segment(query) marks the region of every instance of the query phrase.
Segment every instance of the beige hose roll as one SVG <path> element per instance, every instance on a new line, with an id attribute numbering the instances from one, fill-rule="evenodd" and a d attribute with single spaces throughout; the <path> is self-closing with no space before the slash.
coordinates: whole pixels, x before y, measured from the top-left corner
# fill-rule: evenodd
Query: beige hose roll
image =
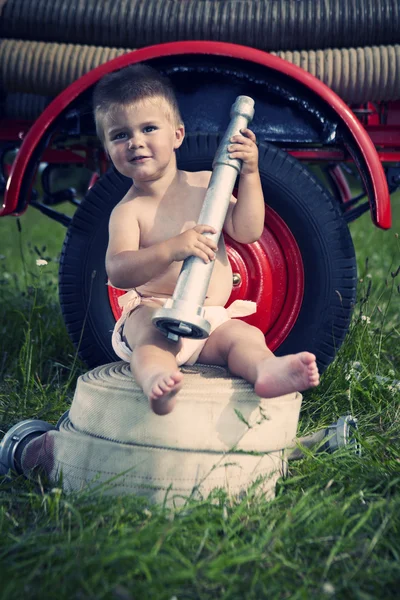
<path id="1" fill-rule="evenodd" d="M 255 394 L 251 385 L 241 378 L 231 376 L 222 367 L 199 365 L 184 368 L 185 377 L 183 388 L 179 394 L 174 412 L 162 417 L 156 415 L 150 410 L 148 400 L 132 377 L 127 363 L 119 362 L 93 369 L 78 379 L 73 402 L 69 413 L 69 417 L 75 429 L 81 432 L 124 443 L 147 444 L 157 447 L 163 447 L 202 452 L 226 452 L 234 448 L 238 451 L 268 452 L 287 447 L 295 439 L 302 395 L 293 393 L 277 398 L 261 399 Z"/>
<path id="2" fill-rule="evenodd" d="M 201 453 L 190 451 L 153 447 L 149 444 L 141 446 L 112 442 L 76 431 L 68 418 L 61 425 L 59 431 L 51 431 L 36 438 L 24 449 L 21 462 L 24 475 L 34 480 L 38 473 L 51 485 L 60 485 L 66 493 L 88 490 L 114 496 L 133 494 L 147 498 L 149 502 L 174 506 L 182 504 L 188 497 L 205 498 L 215 489 L 223 489 L 233 498 L 241 497 L 254 482 L 258 482 L 260 494 L 268 500 L 275 496 L 275 489 L 278 479 L 287 474 L 287 458 L 282 450 L 260 455 L 245 453 Z"/>
<path id="3" fill-rule="evenodd" d="M 331 88 L 345 101 L 350 104 L 371 101 L 386 101 L 400 99 L 400 45 L 358 48 L 350 48 L 274 53 L 279 57 L 302 68 L 312 74 Z M 79 77 L 101 64 L 130 51 L 129 49 L 12 40 L 1 40 L 0 45 L 0 73 L 3 89 L 12 92 L 22 92 L 54 96 L 59 93 Z"/>
<path id="4" fill-rule="evenodd" d="M 25 447 L 21 459 L 22 472 L 28 477 L 40 470 L 53 485 L 61 483 L 66 493 L 87 488 L 112 495 L 133 494 L 145 496 L 149 501 L 174 505 L 184 502 L 189 496 L 204 497 L 217 487 L 236 497 L 244 494 L 250 485 L 260 479 L 259 491 L 268 499 L 274 497 L 277 479 L 286 473 L 287 465 L 284 449 L 294 444 L 302 397 L 299 393 L 268 399 L 260 399 L 249 384 L 240 378 L 232 377 L 221 367 L 199 365 L 183 368 L 184 384 L 172 413 L 162 417 L 152 413 L 148 401 L 132 377 L 127 363 L 119 362 L 96 368 L 79 378 L 69 415 L 62 420 L 58 430 L 48 432 L 36 438 Z"/>

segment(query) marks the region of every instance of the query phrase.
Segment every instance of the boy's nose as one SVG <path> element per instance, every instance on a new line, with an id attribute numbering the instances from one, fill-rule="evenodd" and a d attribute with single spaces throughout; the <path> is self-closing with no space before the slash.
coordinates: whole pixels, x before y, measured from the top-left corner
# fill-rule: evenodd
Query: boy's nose
<path id="1" fill-rule="evenodd" d="M 140 135 L 134 135 L 136 136 L 132 136 L 128 141 L 128 149 L 133 149 L 141 146 L 142 145 L 142 141 Z"/>

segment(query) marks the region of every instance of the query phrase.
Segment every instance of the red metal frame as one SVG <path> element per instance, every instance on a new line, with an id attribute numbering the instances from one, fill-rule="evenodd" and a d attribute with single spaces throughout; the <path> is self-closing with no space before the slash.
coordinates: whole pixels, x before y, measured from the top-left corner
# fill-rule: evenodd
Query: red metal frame
<path id="1" fill-rule="evenodd" d="M 24 137 L 20 149 L 12 166 L 11 174 L 8 180 L 3 206 L 0 210 L 0 216 L 16 212 L 23 176 L 38 145 L 44 136 L 48 134 L 55 119 L 84 91 L 93 85 L 105 74 L 134 63 L 167 56 L 197 54 L 209 54 L 246 60 L 282 72 L 312 90 L 333 108 L 350 132 L 364 157 L 373 191 L 374 198 L 370 200 L 372 217 L 377 226 L 386 229 L 391 227 L 391 216 L 390 197 L 386 179 L 378 154 L 370 137 L 356 116 L 337 94 L 316 78 L 299 67 L 265 52 L 244 46 L 220 42 L 206 41 L 182 41 L 147 47 L 118 57 L 94 69 L 73 83 L 54 99 L 35 122 Z M 372 210 L 375 204 L 376 212 Z"/>
<path id="2" fill-rule="evenodd" d="M 350 201 L 352 197 L 351 190 L 346 178 L 340 165 L 329 166 L 329 174 L 330 176 L 342 203 L 346 203 Z"/>

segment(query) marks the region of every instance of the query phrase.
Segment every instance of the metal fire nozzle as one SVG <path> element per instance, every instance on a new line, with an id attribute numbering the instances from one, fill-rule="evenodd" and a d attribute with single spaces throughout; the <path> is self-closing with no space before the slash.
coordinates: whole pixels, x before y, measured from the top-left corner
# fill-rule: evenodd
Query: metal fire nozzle
<path id="1" fill-rule="evenodd" d="M 198 257 L 192 256 L 185 259 L 172 297 L 166 301 L 164 306 L 156 311 L 152 319 L 153 324 L 170 340 L 177 342 L 180 336 L 201 339 L 208 337 L 210 330 L 210 324 L 204 317 L 204 310 L 203 306 L 215 262 L 206 263 Z M 218 148 L 213 163 L 213 171 L 200 214 L 198 224 L 206 224 L 215 228 L 216 234 L 205 234 L 217 243 L 219 239 L 225 219 L 233 189 L 240 170 L 242 160 L 229 158 L 228 148 L 231 137 L 247 126 L 254 116 L 254 100 L 247 96 L 238 96 L 230 111 L 231 120 Z"/>

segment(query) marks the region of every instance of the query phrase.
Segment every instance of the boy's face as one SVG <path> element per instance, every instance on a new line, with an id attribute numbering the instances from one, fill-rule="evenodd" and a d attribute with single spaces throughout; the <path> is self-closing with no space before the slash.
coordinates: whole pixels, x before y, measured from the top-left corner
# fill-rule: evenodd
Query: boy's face
<path id="1" fill-rule="evenodd" d="M 126 176 L 130 177 L 136 182 L 142 182 L 152 181 L 160 178 L 171 169 L 176 169 L 175 151 L 182 143 L 184 136 L 184 127 L 173 125 L 172 112 L 166 100 L 162 98 L 148 98 L 130 105 L 117 107 L 103 118 L 103 127 L 105 142 L 105 147 L 113 163 L 119 172 Z"/>

